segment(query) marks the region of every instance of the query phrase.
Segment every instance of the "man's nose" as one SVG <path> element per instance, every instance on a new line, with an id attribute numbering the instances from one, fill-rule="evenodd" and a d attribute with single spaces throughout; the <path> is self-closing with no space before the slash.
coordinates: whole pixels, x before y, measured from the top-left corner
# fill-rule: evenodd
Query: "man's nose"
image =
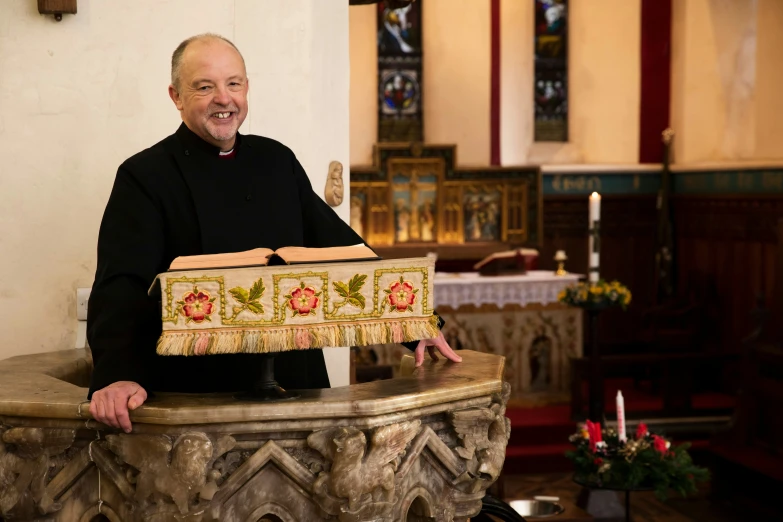
<path id="1" fill-rule="evenodd" d="M 230 94 L 227 88 L 220 85 L 215 91 L 214 102 L 220 105 L 228 105 L 231 103 L 231 99 Z"/>

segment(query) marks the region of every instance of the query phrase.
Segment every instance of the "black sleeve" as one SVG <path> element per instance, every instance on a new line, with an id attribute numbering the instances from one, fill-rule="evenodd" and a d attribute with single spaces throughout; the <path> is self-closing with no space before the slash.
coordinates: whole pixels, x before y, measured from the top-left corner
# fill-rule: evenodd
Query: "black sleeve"
<path id="1" fill-rule="evenodd" d="M 118 171 L 100 227 L 97 252 L 97 270 L 88 305 L 88 326 L 87 337 L 93 358 L 94 366 L 89 394 L 117 381 L 135 381 L 147 389 L 150 378 L 150 360 L 155 354 L 155 346 L 161 330 L 160 315 L 157 300 L 149 297 L 147 292 L 161 266 L 164 253 L 164 232 L 160 210 L 129 169 L 123 165 Z"/>
<path id="2" fill-rule="evenodd" d="M 312 247 L 348 246 L 365 242 L 350 226 L 338 216 L 334 210 L 313 191 L 309 178 L 298 160 L 294 157 L 294 173 L 297 180 L 303 212 L 303 220 L 305 232 L 305 246 Z M 401 343 L 413 352 L 419 341 Z M 440 316 L 435 313 L 438 319 L 438 326 L 441 330 L 445 322 Z"/>

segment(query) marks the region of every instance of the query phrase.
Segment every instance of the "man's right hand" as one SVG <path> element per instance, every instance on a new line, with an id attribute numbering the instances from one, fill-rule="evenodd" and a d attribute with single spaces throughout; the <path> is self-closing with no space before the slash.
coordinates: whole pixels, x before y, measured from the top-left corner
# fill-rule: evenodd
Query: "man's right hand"
<path id="1" fill-rule="evenodd" d="M 94 392 L 91 399 L 89 411 L 94 419 L 109 426 L 122 429 L 129 434 L 132 428 L 129 416 L 129 410 L 134 410 L 143 404 L 147 398 L 147 394 L 143 387 L 133 381 L 119 381 Z"/>

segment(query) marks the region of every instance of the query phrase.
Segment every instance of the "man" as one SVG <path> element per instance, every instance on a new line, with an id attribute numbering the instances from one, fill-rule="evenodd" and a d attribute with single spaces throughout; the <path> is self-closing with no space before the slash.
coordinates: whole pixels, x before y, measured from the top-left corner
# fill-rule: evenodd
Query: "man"
<path id="1" fill-rule="evenodd" d="M 285 246 L 330 247 L 356 244 L 363 240 L 313 192 L 309 179 L 291 150 L 272 139 L 237 133 L 248 112 L 248 82 L 243 57 L 232 43 L 216 35 L 202 35 L 185 40 L 173 53 L 170 96 L 184 120 L 175 134 L 125 161 L 120 167 L 100 226 L 97 269 L 88 309 L 88 338 L 95 364 L 89 393 L 91 415 L 100 422 L 130 432 L 129 412 L 144 403 L 149 391 L 210 392 L 248 389 L 260 366 L 258 355 L 242 354 L 191 357 L 157 356 L 154 349 L 162 328 L 158 304 L 146 294 L 152 282 L 177 256 L 241 251 L 263 246 L 273 249 Z M 282 352 L 276 359 L 276 376 L 282 386 L 294 389 L 329 387 L 329 382 L 321 350 Z M 437 339 L 422 340 L 415 349 L 417 364 L 422 364 L 425 346 L 435 358 L 434 347 L 450 360 L 461 361 L 440 335 Z"/>

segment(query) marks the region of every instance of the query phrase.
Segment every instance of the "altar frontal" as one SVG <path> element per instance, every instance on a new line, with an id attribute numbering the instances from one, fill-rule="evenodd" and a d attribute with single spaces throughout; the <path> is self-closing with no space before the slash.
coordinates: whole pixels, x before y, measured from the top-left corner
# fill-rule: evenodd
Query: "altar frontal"
<path id="1" fill-rule="evenodd" d="M 434 259 L 418 258 L 364 261 L 294 264 L 289 265 L 171 271 L 159 275 L 150 290 L 151 295 L 160 294 L 163 329 L 156 348 L 159 355 L 208 355 L 234 353 L 265 353 L 304 349 L 397 343 L 437 337 L 439 331 L 437 317 L 433 312 L 433 289 Z"/>

